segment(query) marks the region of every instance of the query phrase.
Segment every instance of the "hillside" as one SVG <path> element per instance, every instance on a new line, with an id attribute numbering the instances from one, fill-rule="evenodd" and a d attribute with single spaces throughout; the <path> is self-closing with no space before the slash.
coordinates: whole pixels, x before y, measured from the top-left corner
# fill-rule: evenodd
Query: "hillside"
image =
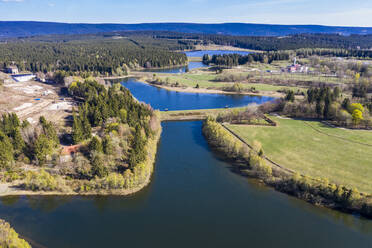
<path id="1" fill-rule="evenodd" d="M 71 24 L 63 23 L 41 22 L 15 21 L 2 21 L 0 24 L 0 37 L 16 37 L 40 35 L 55 34 L 81 34 L 116 31 L 124 31 L 133 30 L 131 31 L 150 30 L 159 31 L 159 30 L 189 33 L 223 34 L 230 35 L 279 36 L 302 33 L 338 33 L 346 35 L 353 34 L 372 34 L 372 28 L 360 27 L 341 27 L 331 26 L 309 25 L 282 25 L 260 24 L 231 23 L 215 24 L 178 23 L 154 23 L 132 24 Z"/>

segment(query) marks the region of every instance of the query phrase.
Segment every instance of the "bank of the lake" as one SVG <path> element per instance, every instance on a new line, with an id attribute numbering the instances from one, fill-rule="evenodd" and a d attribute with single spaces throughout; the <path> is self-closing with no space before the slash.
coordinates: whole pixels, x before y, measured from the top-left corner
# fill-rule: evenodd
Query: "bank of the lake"
<path id="1" fill-rule="evenodd" d="M 1 219 L 0 220 L 0 247 L 7 248 L 31 248 L 30 244 L 25 240 L 19 237 L 18 233 L 10 226 L 10 224 Z"/>
<path id="2" fill-rule="evenodd" d="M 71 187 L 63 191 L 49 191 L 35 190 L 37 191 L 27 190 L 23 189 L 24 180 L 17 180 L 13 182 L 9 183 L 0 183 L 0 197 L 11 196 L 79 196 L 77 195 L 84 196 L 100 195 L 104 196 L 113 195 L 118 195 L 123 196 L 130 195 L 136 193 L 140 191 L 147 186 L 151 181 L 151 179 L 154 169 L 158 145 L 159 144 L 162 130 L 159 122 L 159 128 L 156 132 L 153 137 L 149 139 L 145 147 L 147 154 L 146 159 L 143 163 L 144 167 L 144 178 L 139 183 L 135 183 L 134 187 L 126 188 L 111 188 L 108 186 L 105 188 L 101 188 L 95 189 L 93 186 L 90 190 L 84 189 L 75 189 L 75 190 Z M 62 182 L 67 185 L 74 185 L 74 180 L 72 179 L 64 178 Z M 104 182 L 110 175 L 100 181 Z M 86 181 L 87 185 L 92 181 Z"/>
<path id="3" fill-rule="evenodd" d="M 156 87 L 150 84 L 140 81 L 136 78 L 128 78 L 122 81 L 122 85 L 129 89 L 134 97 L 140 101 L 150 104 L 153 108 L 161 111 L 168 110 L 185 110 L 210 109 L 232 107 L 242 107 L 251 104 L 261 104 L 275 99 L 274 97 L 250 95 L 236 94 L 201 93 L 195 92 L 184 92 L 170 91 L 162 88 Z"/>
<path id="4" fill-rule="evenodd" d="M 361 193 L 355 188 L 334 184 L 334 180 L 329 181 L 327 178 L 313 177 L 299 173 L 273 161 L 274 158 L 270 158 L 266 157 L 260 144 L 255 140 L 249 144 L 229 126 L 223 123 L 219 123 L 213 118 L 209 117 L 204 123 L 203 132 L 209 143 L 213 146 L 225 156 L 230 159 L 237 162 L 237 169 L 241 174 L 259 179 L 267 185 L 273 187 L 277 190 L 294 196 L 315 205 L 323 206 L 348 213 L 354 213 L 361 214 L 369 218 L 372 218 L 372 207 L 370 195 Z M 280 125 L 276 122 L 270 120 L 275 126 Z M 258 128 L 256 125 L 251 128 Z M 274 127 L 266 127 L 269 128 L 276 128 Z"/>
<path id="5" fill-rule="evenodd" d="M 181 51 L 181 52 L 185 52 L 202 51 L 230 51 L 239 52 L 239 51 L 243 52 L 247 52 L 251 53 L 256 52 L 261 52 L 263 51 L 236 47 L 225 45 L 226 46 L 222 45 L 210 44 L 208 45 L 195 45 L 195 48 L 193 49 Z"/>
<path id="6" fill-rule="evenodd" d="M 153 177 L 149 186 L 136 194 L 124 197 L 120 196 L 93 196 L 79 197 L 45 196 L 11 197 L 1 198 L 0 207 L 1 216 L 9 222 L 22 235 L 47 247 L 60 248 L 97 247 L 120 247 L 124 245 L 135 247 L 245 247 L 248 243 L 250 247 L 305 248 L 316 247 L 323 248 L 330 247 L 347 248 L 351 247 L 368 248 L 372 245 L 372 221 L 320 207 L 315 207 L 303 201 L 275 191 L 254 180 L 243 177 L 233 172 L 234 168 L 209 147 L 201 132 L 202 122 L 166 122 L 162 124 L 163 130 Z"/>
<path id="7" fill-rule="evenodd" d="M 139 78 L 140 81 L 156 87 L 171 91 L 190 93 L 197 93 L 216 94 L 237 95 L 261 96 L 273 97 L 278 98 L 285 96 L 285 94 L 284 93 L 276 92 L 255 92 L 257 93 L 249 92 L 243 92 L 227 91 L 215 89 L 200 88 L 192 87 L 182 87 L 170 86 L 152 83 L 151 79 L 145 78 Z"/>

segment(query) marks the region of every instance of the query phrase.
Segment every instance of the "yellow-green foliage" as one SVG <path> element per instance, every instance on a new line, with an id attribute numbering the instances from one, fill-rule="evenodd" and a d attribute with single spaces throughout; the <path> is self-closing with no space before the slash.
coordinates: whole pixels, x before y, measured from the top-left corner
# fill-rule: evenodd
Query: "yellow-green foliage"
<path id="1" fill-rule="evenodd" d="M 14 229 L 9 226 L 11 225 L 3 220 L 0 220 L 0 248 L 31 248 L 31 246 L 24 240 L 20 238 Z"/>
<path id="2" fill-rule="evenodd" d="M 267 164 L 263 157 L 263 150 L 261 144 L 258 142 L 254 142 L 253 149 L 249 150 L 242 142 L 238 140 L 234 137 L 224 128 L 212 118 L 208 118 L 204 124 L 203 129 L 204 134 L 207 136 L 209 141 L 223 149 L 224 152 L 229 156 L 241 159 L 246 160 L 253 171 L 254 171 L 261 177 L 270 177 L 272 174 L 272 170 L 271 166 Z"/>
<path id="3" fill-rule="evenodd" d="M 352 113 L 352 119 L 354 124 L 356 125 L 360 123 L 360 120 L 361 122 L 364 118 L 363 119 L 363 114 L 359 109 L 355 109 Z"/>
<path id="4" fill-rule="evenodd" d="M 291 191 L 295 193 L 299 193 L 304 192 L 322 196 L 328 199 L 332 199 L 336 202 L 340 203 L 343 207 L 360 207 L 361 201 L 365 201 L 367 199 L 362 199 L 362 195 L 360 193 L 356 188 L 349 189 L 342 185 L 330 184 L 328 178 L 318 179 L 313 179 L 307 176 L 300 175 L 299 173 L 294 173 L 290 180 L 290 184 L 292 187 Z M 283 184 L 282 186 L 286 187 L 287 185 Z M 288 191 L 289 187 L 285 190 Z"/>
<path id="5" fill-rule="evenodd" d="M 351 114 L 355 111 L 353 110 L 358 110 L 363 113 L 364 111 L 364 106 L 363 108 L 362 104 L 358 103 L 352 103 L 349 108 L 350 109 L 348 109 Z"/>
<path id="6" fill-rule="evenodd" d="M 203 131 L 206 136 L 208 137 L 209 141 L 218 146 L 223 147 L 223 149 L 227 154 L 231 156 L 237 157 L 239 156 L 241 151 L 242 151 L 242 144 L 232 136 L 229 132 L 213 119 L 212 118 L 208 118 L 205 122 L 203 127 Z"/>
<path id="7" fill-rule="evenodd" d="M 27 172 L 24 186 L 25 186 L 26 189 L 36 191 L 54 191 L 56 190 L 61 191 L 63 190 L 65 185 L 64 184 L 62 179 L 56 176 L 53 176 L 44 170 L 43 169 L 37 172 L 31 171 Z"/>
<path id="8" fill-rule="evenodd" d="M 268 177 L 272 176 L 272 170 L 271 166 L 267 164 L 265 160 L 260 156 L 258 155 L 256 151 L 251 150 L 249 154 L 249 164 L 253 170 L 259 174 L 259 176 Z"/>
<path id="9" fill-rule="evenodd" d="M 0 177 L 2 182 L 12 182 L 18 180 L 23 179 L 25 176 L 23 172 L 10 171 L 0 172 Z"/>
<path id="10" fill-rule="evenodd" d="M 145 150 L 147 157 L 145 161 L 138 164 L 133 167 L 135 168 L 125 170 L 123 174 L 119 173 L 112 173 L 100 179 L 98 178 L 92 181 L 80 186 L 80 192 L 89 191 L 95 189 L 104 189 L 108 190 L 123 189 L 128 190 L 139 187 L 145 183 L 149 178 L 153 170 L 153 164 L 156 152 L 157 146 L 157 142 L 160 135 L 160 128 L 156 135 L 148 140 L 146 145 Z"/>
<path id="11" fill-rule="evenodd" d="M 371 148 L 372 132 L 364 130 L 352 130 L 336 128 L 332 128 L 320 122 L 285 119 L 277 117 L 271 117 L 274 121 L 278 123 L 278 127 L 272 127 L 240 125 L 228 125 L 228 128 L 238 135 L 249 144 L 253 144 L 253 140 L 258 140 L 262 143 L 266 156 L 282 166 L 305 175 L 308 175 L 314 178 L 327 177 L 330 182 L 347 186 L 349 188 L 358 188 L 361 192 L 371 194 L 372 190 L 371 178 L 372 172 L 372 150 Z"/>

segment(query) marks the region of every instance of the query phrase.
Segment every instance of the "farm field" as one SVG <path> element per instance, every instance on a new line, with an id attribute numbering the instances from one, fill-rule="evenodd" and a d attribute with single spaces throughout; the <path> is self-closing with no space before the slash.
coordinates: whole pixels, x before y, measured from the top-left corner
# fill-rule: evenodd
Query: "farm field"
<path id="1" fill-rule="evenodd" d="M 251 145 L 254 140 L 261 142 L 266 156 L 281 165 L 305 175 L 317 178 L 327 178 L 333 183 L 344 185 L 348 187 L 355 187 L 362 192 L 367 193 L 372 193 L 372 184 L 369 179 L 372 175 L 372 141 L 372 132 L 368 131 L 354 130 L 348 130 L 328 127 L 320 122 L 289 119 L 282 119 L 278 117 L 271 118 L 278 123 L 278 127 L 267 127 L 236 125 L 229 125 L 229 128 Z"/>

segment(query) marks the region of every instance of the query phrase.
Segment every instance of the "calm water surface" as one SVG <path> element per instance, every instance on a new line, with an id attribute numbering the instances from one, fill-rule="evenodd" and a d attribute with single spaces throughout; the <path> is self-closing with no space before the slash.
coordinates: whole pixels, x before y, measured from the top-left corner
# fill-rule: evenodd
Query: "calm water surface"
<path id="1" fill-rule="evenodd" d="M 148 103 L 155 109 L 163 110 L 167 109 L 172 110 L 203 109 L 231 107 L 239 107 L 254 103 L 260 104 L 275 99 L 271 97 L 259 96 L 237 95 L 210 94 L 200 93 L 189 93 L 170 91 L 152 86 L 129 78 L 125 81 L 121 83 L 130 90 L 134 97 L 141 101 Z"/>
<path id="2" fill-rule="evenodd" d="M 310 205 L 302 201 L 274 191 L 236 174 L 231 171 L 230 164 L 220 159 L 208 146 L 201 132 L 201 122 L 170 122 L 162 124 L 163 131 L 156 161 L 152 183 L 139 193 L 126 197 L 9 197 L 0 199 L 0 217 L 10 222 L 20 234 L 46 247 L 54 248 L 107 247 L 224 247 L 274 247 L 278 248 L 319 247 L 372 247 L 372 222 L 365 219 Z M 170 105 L 177 109 L 177 104 L 162 91 L 144 91 L 142 96 L 133 87 L 132 89 L 139 100 L 147 100 L 152 104 L 160 106 Z M 237 100 L 229 95 L 218 101 L 230 101 L 235 104 L 243 104 L 244 99 Z M 194 104 L 202 109 L 204 96 L 200 96 L 201 100 Z M 138 85 L 130 81 L 126 86 Z M 185 107 L 189 103 L 178 103 Z M 191 101 L 188 97 L 183 101 Z"/>
<path id="3" fill-rule="evenodd" d="M 206 50 L 204 51 L 195 51 L 185 52 L 188 58 L 189 57 L 202 57 L 206 54 L 208 54 L 211 56 L 215 55 L 234 54 L 246 55 L 250 53 L 250 52 L 243 51 L 239 51 L 219 50 Z M 187 66 L 183 66 L 179 67 L 163 69 L 149 69 L 143 71 L 158 73 L 185 73 L 186 71 Z M 208 67 L 208 65 L 206 65 L 201 62 L 189 62 L 188 67 L 189 71 L 190 70 L 198 68 Z"/>
<path id="4" fill-rule="evenodd" d="M 204 50 L 202 51 L 195 51 L 185 52 L 185 54 L 189 57 L 202 57 L 206 54 L 211 55 L 209 56 L 217 55 L 234 54 L 247 55 L 251 53 L 251 52 L 244 51 L 240 51 L 222 50 Z"/>
<path id="5" fill-rule="evenodd" d="M 257 184 L 231 172 L 229 164 L 221 160 L 211 151 L 201 133 L 201 122 L 163 122 L 163 132 L 158 154 L 152 183 L 144 190 L 130 197 L 21 197 L 3 198 L 0 207 L 1 217 L 9 221 L 21 234 L 48 247 L 60 248 L 97 247 L 222 247 L 275 247 L 280 248 L 297 247 L 372 247 L 372 223 L 366 220 L 310 205 Z"/>

